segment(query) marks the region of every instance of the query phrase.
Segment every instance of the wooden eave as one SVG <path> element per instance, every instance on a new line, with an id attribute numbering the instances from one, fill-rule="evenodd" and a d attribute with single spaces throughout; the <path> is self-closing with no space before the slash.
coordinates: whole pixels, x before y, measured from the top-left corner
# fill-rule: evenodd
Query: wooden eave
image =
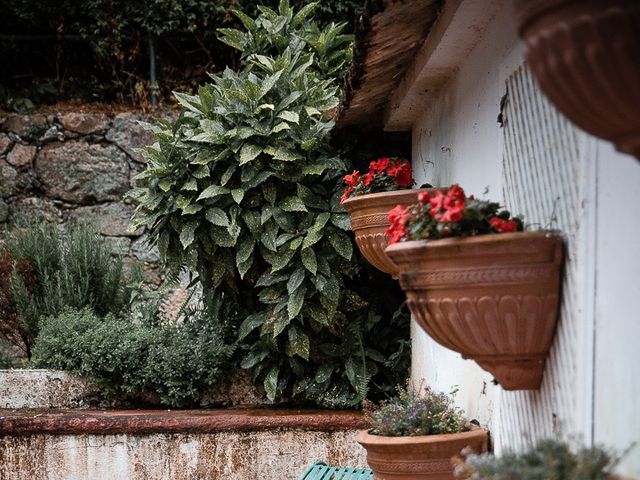
<path id="1" fill-rule="evenodd" d="M 345 94 L 337 122 L 339 127 L 353 126 L 382 129 L 389 131 L 409 131 L 419 115 L 427 109 L 430 100 L 453 77 L 464 60 L 483 36 L 487 26 L 500 9 L 509 7 L 507 0 L 447 0 L 443 3 L 426 0 L 390 1 L 383 2 L 383 9 L 370 16 L 369 30 L 358 31 L 356 43 L 357 47 L 353 66 L 348 75 Z"/>
<path id="2" fill-rule="evenodd" d="M 384 112 L 390 93 L 396 86 L 410 64 L 415 53 L 422 45 L 437 16 L 443 0 L 378 0 L 368 2 L 364 12 L 358 20 L 353 64 L 347 74 L 345 82 L 345 91 L 339 111 L 337 123 L 338 127 L 356 126 L 374 129 L 382 127 Z"/>

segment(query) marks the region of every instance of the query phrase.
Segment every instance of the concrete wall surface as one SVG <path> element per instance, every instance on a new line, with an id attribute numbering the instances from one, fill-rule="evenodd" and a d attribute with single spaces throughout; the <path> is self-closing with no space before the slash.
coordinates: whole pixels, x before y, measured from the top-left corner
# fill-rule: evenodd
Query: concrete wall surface
<path id="1" fill-rule="evenodd" d="M 0 437 L 0 480 L 252 480 L 262 478 L 295 480 L 302 474 L 307 466 L 317 460 L 339 465 L 366 466 L 366 453 L 355 441 L 356 431 L 323 432 L 296 430 L 297 431 L 225 432 L 206 434 L 96 435 L 36 435 Z"/>
<path id="2" fill-rule="evenodd" d="M 0 409 L 15 409 L 86 408 L 92 406 L 114 407 L 131 406 L 131 402 L 121 401 L 108 401 L 101 397 L 100 392 L 87 380 L 70 372 L 44 369 L 10 369 L 0 371 Z M 239 370 L 223 384 L 205 394 L 201 400 L 201 406 L 257 406 L 270 404 L 266 396 L 253 385 L 249 373 L 243 370 Z"/>

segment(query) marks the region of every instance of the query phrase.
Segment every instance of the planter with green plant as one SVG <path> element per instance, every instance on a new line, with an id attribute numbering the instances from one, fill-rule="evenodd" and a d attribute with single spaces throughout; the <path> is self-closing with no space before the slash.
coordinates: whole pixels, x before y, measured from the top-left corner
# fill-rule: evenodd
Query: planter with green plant
<path id="1" fill-rule="evenodd" d="M 427 189 L 416 190 L 411 188 L 415 183 L 412 175 L 410 162 L 402 159 L 383 157 L 371 162 L 365 175 L 356 170 L 344 177 L 343 181 L 347 186 L 341 198 L 341 205 L 349 212 L 351 219 L 351 227 L 354 232 L 356 244 L 367 261 L 380 270 L 397 278 L 398 274 L 398 268 L 384 251 L 388 244 L 388 238 L 385 232 L 389 228 L 388 213 L 394 206 L 399 205 L 407 206 L 416 202 L 418 193 Z"/>
<path id="2" fill-rule="evenodd" d="M 474 360 L 483 368 L 492 373 L 504 389 L 539 389 L 545 364 L 554 336 L 557 322 L 563 253 L 562 237 L 555 231 L 525 232 L 520 218 L 513 218 L 496 203 L 467 196 L 457 184 L 445 192 L 419 194 L 419 203 L 409 207 L 398 206 L 389 213 L 391 240 L 400 240 L 392 243 L 385 252 L 400 266 L 400 283 L 407 296 L 408 305 L 416 321 L 437 342 Z"/>
<path id="3" fill-rule="evenodd" d="M 453 394 L 436 393 L 428 387 L 422 392 L 409 384 L 406 388 L 399 387 L 396 396 L 377 405 L 365 402 L 365 412 L 370 424 L 370 429 L 359 433 L 357 440 L 367 451 L 367 462 L 373 471 L 377 480 L 397 480 L 410 478 L 414 480 L 451 480 L 453 473 L 452 459 L 465 449 L 479 453 L 486 451 L 488 438 L 486 431 L 471 423 L 464 421 L 461 411 L 453 405 Z"/>
<path id="4" fill-rule="evenodd" d="M 523 452 L 515 453 L 509 452 L 498 457 L 488 454 L 478 455 L 466 450 L 456 462 L 455 478 L 459 480 L 545 480 L 552 479 L 575 480 L 622 480 L 612 473 L 617 461 L 616 457 L 610 452 L 598 447 L 584 448 L 573 448 L 565 442 L 553 439 L 540 441 Z"/>

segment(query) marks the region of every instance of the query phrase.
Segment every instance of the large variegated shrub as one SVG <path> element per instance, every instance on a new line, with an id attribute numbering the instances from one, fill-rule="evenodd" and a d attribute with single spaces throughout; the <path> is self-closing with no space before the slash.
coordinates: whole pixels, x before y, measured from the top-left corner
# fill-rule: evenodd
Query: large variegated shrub
<path id="1" fill-rule="evenodd" d="M 250 368 L 271 399 L 301 398 L 332 407 L 354 404 L 364 397 L 372 377 L 383 389 L 391 386 L 407 373 L 396 366 L 406 367 L 406 316 L 391 314 L 400 304 L 387 286 L 382 294 L 364 283 L 362 265 L 353 248 L 348 217 L 339 204 L 339 181 L 346 164 L 328 142 L 333 123 L 332 114 L 338 104 L 339 76 L 350 60 L 350 37 L 342 34 L 342 25 L 331 25 L 321 29 L 307 19 L 315 5 L 311 4 L 296 13 L 283 0 L 278 12 L 262 7 L 257 20 L 236 12 L 247 31 L 221 29 L 222 41 L 242 50 L 244 69 L 215 75 L 194 96 L 175 94 L 183 109 L 178 120 L 154 125 L 156 144 L 144 150 L 148 165 L 131 194 L 139 203 L 136 224 L 148 227 L 163 256 L 175 267 L 187 266 L 198 273 L 206 295 L 221 297 L 230 309 L 227 322 L 244 346 L 241 367 Z"/>

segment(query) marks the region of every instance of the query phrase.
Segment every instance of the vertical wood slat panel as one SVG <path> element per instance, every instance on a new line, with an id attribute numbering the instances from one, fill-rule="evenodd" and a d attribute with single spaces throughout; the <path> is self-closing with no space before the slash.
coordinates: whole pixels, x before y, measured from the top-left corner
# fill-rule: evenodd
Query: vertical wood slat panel
<path id="1" fill-rule="evenodd" d="M 501 392 L 499 399 L 499 417 L 494 434 L 496 452 L 523 448 L 536 439 L 556 435 L 571 437 L 576 428 L 574 417 L 576 406 L 577 351 L 576 342 L 579 333 L 578 284 L 578 260 L 575 255 L 578 250 L 578 220 L 581 207 L 578 185 L 579 161 L 578 133 L 574 127 L 550 104 L 539 90 L 526 66 L 521 66 L 506 79 L 507 101 L 504 111 L 503 187 L 506 206 L 514 213 L 524 215 L 525 221 L 535 227 L 559 229 L 566 235 L 566 255 L 559 326 L 551 352 L 547 362 L 542 386 L 539 391 Z"/>

